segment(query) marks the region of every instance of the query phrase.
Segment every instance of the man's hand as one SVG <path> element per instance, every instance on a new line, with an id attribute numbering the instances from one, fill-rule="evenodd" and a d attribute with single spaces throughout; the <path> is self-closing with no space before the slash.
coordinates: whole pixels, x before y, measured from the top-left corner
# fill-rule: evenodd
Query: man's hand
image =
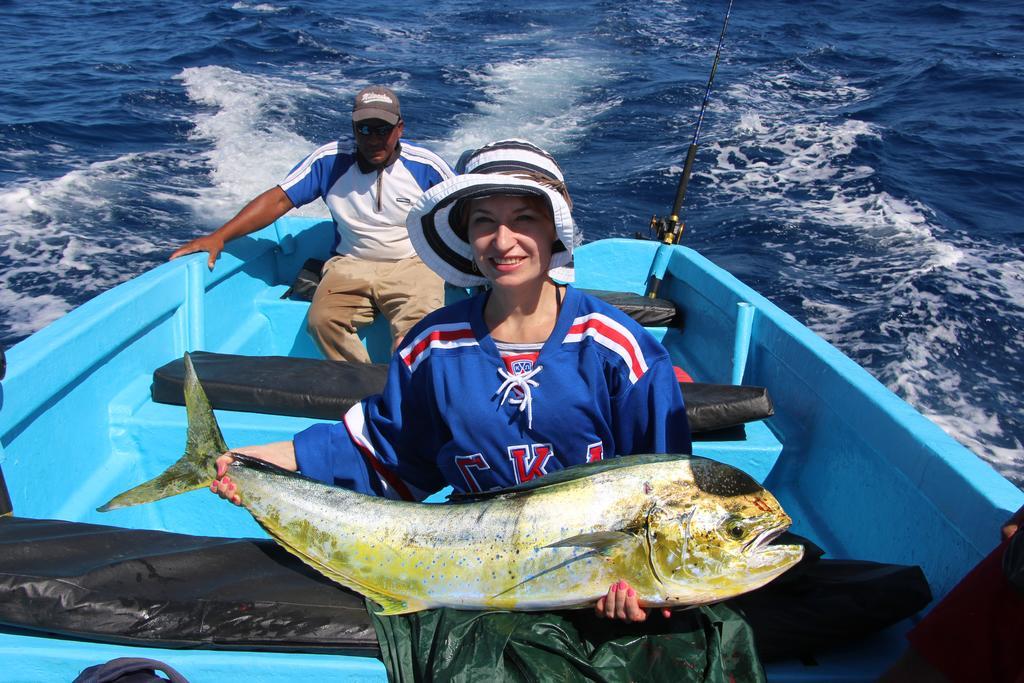
<path id="1" fill-rule="evenodd" d="M 1024 505 L 1019 509 L 1018 509 L 1004 525 L 1001 530 L 1003 539 L 1008 539 L 1014 535 L 1018 530 L 1019 526 L 1024 523 Z"/>
<path id="2" fill-rule="evenodd" d="M 280 186 L 276 186 L 264 192 L 252 200 L 234 217 L 211 234 L 193 240 L 171 254 L 170 259 L 205 250 L 209 254 L 208 267 L 212 270 L 225 244 L 233 239 L 252 233 L 265 227 L 282 216 L 293 207 L 291 200 Z"/>
<path id="3" fill-rule="evenodd" d="M 208 235 L 197 238 L 188 243 L 171 254 L 170 260 L 178 258 L 182 256 L 200 251 L 204 251 L 209 254 L 208 263 L 208 268 L 212 270 L 220 254 L 224 247 L 224 241 L 215 234 Z"/>

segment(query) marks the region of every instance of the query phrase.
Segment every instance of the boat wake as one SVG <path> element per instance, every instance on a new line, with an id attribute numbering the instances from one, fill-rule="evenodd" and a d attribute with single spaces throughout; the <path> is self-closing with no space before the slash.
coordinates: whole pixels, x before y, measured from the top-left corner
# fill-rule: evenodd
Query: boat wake
<path id="1" fill-rule="evenodd" d="M 452 164 L 464 150 L 478 147 L 494 140 L 513 137 L 527 139 L 556 155 L 568 152 L 585 140 L 604 112 L 616 106 L 621 100 L 602 91 L 614 77 L 613 72 L 598 60 L 582 57 L 539 57 L 494 63 L 453 76 L 461 79 L 478 94 L 472 112 L 457 116 L 455 130 L 444 139 L 431 142 L 431 147 Z"/>
<path id="2" fill-rule="evenodd" d="M 741 205 L 746 214 L 763 217 L 743 239 L 759 239 L 774 273 L 758 273 L 753 284 L 771 299 L 792 301 L 787 310 L 868 369 L 877 378 L 1019 484 L 1024 484 L 1024 448 L 1015 436 L 1024 425 L 1018 415 L 1024 369 L 1024 338 L 1016 331 L 1024 321 L 1024 250 L 982 242 L 954 229 L 922 200 L 886 192 L 875 149 L 891 135 L 885 127 L 850 117 L 846 110 L 870 97 L 867 90 L 828 73 L 807 68 L 795 74 L 788 71 L 766 72 L 728 90 L 718 108 L 731 113 L 732 131 L 721 130 L 712 146 L 717 161 L 700 173 L 711 188 L 711 202 L 718 211 Z M 1004 329 L 992 329 L 997 319 Z"/>

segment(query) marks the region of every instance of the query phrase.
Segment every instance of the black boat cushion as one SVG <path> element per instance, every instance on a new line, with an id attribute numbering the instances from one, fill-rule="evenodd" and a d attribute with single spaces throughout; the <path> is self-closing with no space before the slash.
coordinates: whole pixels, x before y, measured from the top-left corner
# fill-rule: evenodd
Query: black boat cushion
<path id="1" fill-rule="evenodd" d="M 582 291 L 601 299 L 618 308 L 642 325 L 650 327 L 682 327 L 684 319 L 682 313 L 671 300 L 659 298 L 650 298 L 637 294 L 602 290 L 582 289 Z M 290 287 L 280 298 L 301 301 L 311 301 L 319 282 L 324 261 L 316 259 L 307 259 Z"/>
<path id="2" fill-rule="evenodd" d="M 849 559 L 823 559 L 816 562 L 802 563 L 763 588 L 734 598 L 726 603 L 742 612 L 756 633 L 758 650 L 762 661 L 769 662 L 797 658 L 813 664 L 814 657 L 832 648 L 853 642 L 908 618 L 926 607 L 932 601 L 932 592 L 920 566 L 890 564 Z"/>
<path id="3" fill-rule="evenodd" d="M 767 418 L 774 414 L 773 404 L 766 388 L 756 386 L 715 384 L 692 382 L 680 382 L 692 434 L 712 432 L 738 426 L 753 421 Z"/>
<path id="4" fill-rule="evenodd" d="M 382 391 L 387 377 L 388 365 L 277 356 L 249 356 L 195 351 L 190 353 L 194 367 L 213 408 L 339 421 L 350 407 L 364 398 Z M 155 371 L 151 392 L 154 402 L 184 405 L 184 358 L 168 363 Z"/>
<path id="5" fill-rule="evenodd" d="M 365 397 L 383 391 L 388 365 L 274 356 L 247 356 L 196 351 L 190 353 L 196 372 L 213 407 L 219 409 L 304 417 L 337 421 L 354 404 Z M 724 385 L 685 382 L 681 384 L 692 433 L 714 432 L 773 415 L 773 404 L 764 387 Z M 155 370 L 151 392 L 153 401 L 184 406 L 184 360 L 176 359 Z"/>
<path id="6" fill-rule="evenodd" d="M 596 297 L 617 308 L 645 327 L 674 327 L 682 329 L 685 321 L 684 314 L 672 301 L 661 298 L 651 298 L 638 294 L 624 292 L 588 289 L 579 290 Z"/>

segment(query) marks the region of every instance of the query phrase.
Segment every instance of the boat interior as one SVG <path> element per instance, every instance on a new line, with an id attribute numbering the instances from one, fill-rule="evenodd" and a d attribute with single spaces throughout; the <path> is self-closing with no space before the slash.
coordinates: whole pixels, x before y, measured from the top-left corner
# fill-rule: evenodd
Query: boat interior
<path id="1" fill-rule="evenodd" d="M 669 349 L 675 363 L 698 383 L 766 387 L 775 410 L 768 416 L 696 435 L 693 453 L 740 467 L 774 493 L 794 521 L 793 531 L 821 546 L 829 557 L 922 566 L 935 596 L 944 595 L 995 543 L 999 522 L 1022 502 L 1020 492 L 895 396 L 846 357 L 753 291 L 689 249 L 624 238 L 585 245 L 578 250 L 576 268 L 579 287 L 642 294 L 652 272 L 663 279 L 658 295 L 682 312 L 677 318 L 646 328 Z M 32 344 L 11 348 L 0 401 L 0 465 L 15 517 L 59 520 L 208 537 L 266 538 L 249 514 L 201 491 L 102 515 L 96 507 L 127 487 L 158 474 L 183 451 L 186 428 L 182 406 L 153 400 L 155 371 L 193 350 L 234 356 L 321 359 L 304 328 L 307 302 L 288 297 L 288 289 L 310 254 L 326 253 L 330 245 L 330 223 L 291 217 L 232 245 L 211 273 L 200 256 L 169 263 L 101 296 L 36 334 Z M 768 678 L 774 681 L 871 681 L 898 655 L 911 620 L 906 620 L 866 639 L 797 660 L 769 663 Z M 321 418 L 219 408 L 217 418 L 229 446 L 284 440 Z M 0 650 L 29 647 L 32 657 L 87 657 L 86 665 L 124 654 L 113 645 L 90 643 L 92 649 L 72 654 L 71 640 L 0 628 Z M 267 652 L 258 663 L 241 664 L 246 653 L 155 650 L 143 654 L 175 662 L 201 656 L 222 658 L 224 672 L 236 675 L 247 668 L 287 671 L 287 654 Z M 364 331 L 373 362 L 387 363 L 390 340 L 385 322 L 379 321 Z M 363 677 L 381 677 L 380 664 L 370 659 L 347 671 Z M 311 666 L 330 672 L 329 655 Z M 466 295 L 464 290 L 449 289 L 450 301 Z"/>

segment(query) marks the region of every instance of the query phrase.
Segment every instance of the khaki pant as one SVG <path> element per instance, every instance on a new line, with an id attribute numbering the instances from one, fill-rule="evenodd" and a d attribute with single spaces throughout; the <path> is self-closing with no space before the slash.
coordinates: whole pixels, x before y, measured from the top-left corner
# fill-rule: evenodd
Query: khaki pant
<path id="1" fill-rule="evenodd" d="M 398 261 L 383 262 L 365 260 L 350 256 L 335 256 L 324 264 L 321 281 L 315 293 L 308 313 L 307 330 L 327 359 L 360 362 L 371 362 L 366 348 L 357 336 L 358 329 L 371 323 L 378 312 L 384 314 L 389 321 L 395 347 L 412 326 L 428 313 L 442 306 L 444 298 L 444 282 L 416 256 Z"/>

